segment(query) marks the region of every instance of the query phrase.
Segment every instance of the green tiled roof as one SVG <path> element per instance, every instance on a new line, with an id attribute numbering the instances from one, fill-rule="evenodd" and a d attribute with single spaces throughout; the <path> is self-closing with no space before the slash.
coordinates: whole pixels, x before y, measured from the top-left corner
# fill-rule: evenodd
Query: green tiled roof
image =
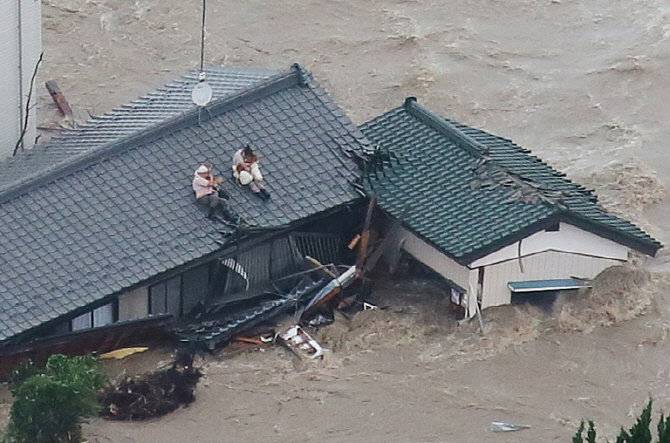
<path id="1" fill-rule="evenodd" d="M 367 192 L 376 197 L 380 208 L 402 221 L 405 226 L 437 248 L 462 263 L 467 263 L 558 222 L 563 221 L 653 256 L 662 245 L 632 223 L 608 213 L 599 205 L 593 192 L 565 178 L 562 174 L 511 141 L 440 117 L 423 108 L 411 97 L 403 105 L 361 126 L 362 131 L 376 148 L 375 152 L 370 152 L 365 184 Z"/>

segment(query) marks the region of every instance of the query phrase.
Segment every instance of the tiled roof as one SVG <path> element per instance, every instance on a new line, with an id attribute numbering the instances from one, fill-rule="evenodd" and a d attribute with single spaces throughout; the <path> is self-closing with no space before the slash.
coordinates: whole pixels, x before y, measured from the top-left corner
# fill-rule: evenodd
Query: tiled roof
<path id="1" fill-rule="evenodd" d="M 156 275 L 181 266 L 219 250 L 228 237 L 222 236 L 225 226 L 208 220 L 193 198 L 191 184 L 194 169 L 204 160 L 210 160 L 227 180 L 221 185 L 231 196 L 230 205 L 244 220 L 247 226 L 263 228 L 282 227 L 360 198 L 351 183 L 360 175 L 350 153 L 364 150 L 365 138 L 308 72 L 296 65 L 291 69 L 232 96 L 214 101 L 203 110 L 193 110 L 72 159 L 59 168 L 0 194 L 0 270 L 0 341 L 141 283 Z M 230 162 L 234 151 L 249 142 L 258 153 L 271 199 L 263 201 L 235 183 L 230 176 Z M 96 132 L 93 127 L 80 130 Z"/>
<path id="2" fill-rule="evenodd" d="M 405 226 L 436 247 L 462 263 L 467 263 L 559 221 L 565 221 L 653 256 L 661 245 L 634 224 L 608 213 L 598 205 L 596 196 L 589 190 L 568 180 L 560 173 L 509 140 L 439 117 L 417 104 L 412 97 L 401 106 L 361 126 L 363 132 L 377 149 L 370 157 L 366 183 L 368 191 L 377 197 L 379 206 L 388 213 L 402 220 Z"/>
<path id="3" fill-rule="evenodd" d="M 191 90 L 199 82 L 198 72 L 193 71 L 153 92 L 98 117 L 93 118 L 74 130 L 68 130 L 44 143 L 0 162 L 0 192 L 14 186 L 20 186 L 20 182 L 39 173 L 55 168 L 75 157 L 96 149 L 165 120 L 170 117 L 181 114 L 196 107 L 191 99 Z M 214 99 L 225 97 L 250 87 L 280 72 L 276 70 L 260 70 L 236 68 L 212 67 L 205 70 L 206 79 L 212 88 Z"/>

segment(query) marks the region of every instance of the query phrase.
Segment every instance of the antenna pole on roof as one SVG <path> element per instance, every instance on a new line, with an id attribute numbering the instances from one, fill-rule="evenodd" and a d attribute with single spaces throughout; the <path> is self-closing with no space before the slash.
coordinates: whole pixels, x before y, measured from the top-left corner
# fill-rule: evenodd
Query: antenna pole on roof
<path id="1" fill-rule="evenodd" d="M 201 43 L 200 66 L 200 72 L 202 73 L 204 70 L 204 53 L 205 35 L 205 31 L 206 9 L 206 0 L 202 0 L 202 12 L 201 35 Z"/>
<path id="2" fill-rule="evenodd" d="M 204 107 L 212 100 L 213 92 L 210 86 L 206 81 L 206 76 L 204 70 L 204 57 L 205 35 L 206 5 L 206 0 L 202 0 L 201 42 L 200 53 L 200 64 L 199 81 L 193 89 L 192 92 L 192 100 L 197 106 Z"/>

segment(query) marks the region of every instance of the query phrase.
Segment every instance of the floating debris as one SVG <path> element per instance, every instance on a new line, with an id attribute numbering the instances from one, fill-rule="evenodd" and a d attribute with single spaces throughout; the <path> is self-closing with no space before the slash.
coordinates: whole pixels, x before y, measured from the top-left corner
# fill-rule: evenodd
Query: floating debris
<path id="1" fill-rule="evenodd" d="M 322 269 L 314 269 L 303 275 L 298 284 L 285 296 L 268 293 L 263 293 L 253 298 L 236 303 L 218 303 L 203 307 L 198 315 L 199 321 L 173 329 L 173 331 L 180 343 L 192 349 L 211 351 L 227 346 L 236 337 L 263 323 L 293 312 L 295 320 L 307 325 L 312 320 L 312 325 L 317 326 L 328 324 L 329 317 L 323 315 L 324 306 L 342 296 L 344 288 L 350 285 L 356 277 L 356 266 L 352 266 L 340 275 L 327 273 L 328 278 L 324 278 Z"/>
<path id="2" fill-rule="evenodd" d="M 285 345 L 299 357 L 313 359 L 320 357 L 324 354 L 324 349 L 317 341 L 304 331 L 300 325 L 293 325 L 288 330 L 283 333 L 279 334 L 279 337 Z"/>
<path id="3" fill-rule="evenodd" d="M 99 400 L 103 408 L 100 414 L 106 418 L 114 420 L 143 420 L 162 416 L 177 409 L 183 405 L 187 405 L 195 401 L 194 389 L 202 375 L 200 369 L 193 367 L 193 356 L 184 353 L 178 355 L 171 368 L 135 378 L 127 378 L 107 389 L 100 395 Z"/>
<path id="4" fill-rule="evenodd" d="M 531 427 L 528 425 L 520 425 L 501 422 L 497 422 L 493 421 L 490 426 L 490 430 L 494 432 L 508 432 L 517 431 L 525 429 L 529 429 Z"/>
<path id="5" fill-rule="evenodd" d="M 123 359 L 131 355 L 144 352 L 148 350 L 148 347 L 134 347 L 130 348 L 123 348 L 114 350 L 100 355 L 100 359 Z"/>

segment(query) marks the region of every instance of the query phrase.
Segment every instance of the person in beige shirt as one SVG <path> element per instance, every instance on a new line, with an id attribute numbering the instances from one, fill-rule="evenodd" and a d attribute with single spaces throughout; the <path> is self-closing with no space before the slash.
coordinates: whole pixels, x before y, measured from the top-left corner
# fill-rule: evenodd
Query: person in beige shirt
<path id="1" fill-rule="evenodd" d="M 215 213 L 217 208 L 221 208 L 224 217 L 229 218 L 229 212 L 227 200 L 221 197 L 216 189 L 217 181 L 211 173 L 211 169 L 207 162 L 196 169 L 192 183 L 192 186 L 197 203 L 209 207 L 208 219 L 215 219 Z"/>

